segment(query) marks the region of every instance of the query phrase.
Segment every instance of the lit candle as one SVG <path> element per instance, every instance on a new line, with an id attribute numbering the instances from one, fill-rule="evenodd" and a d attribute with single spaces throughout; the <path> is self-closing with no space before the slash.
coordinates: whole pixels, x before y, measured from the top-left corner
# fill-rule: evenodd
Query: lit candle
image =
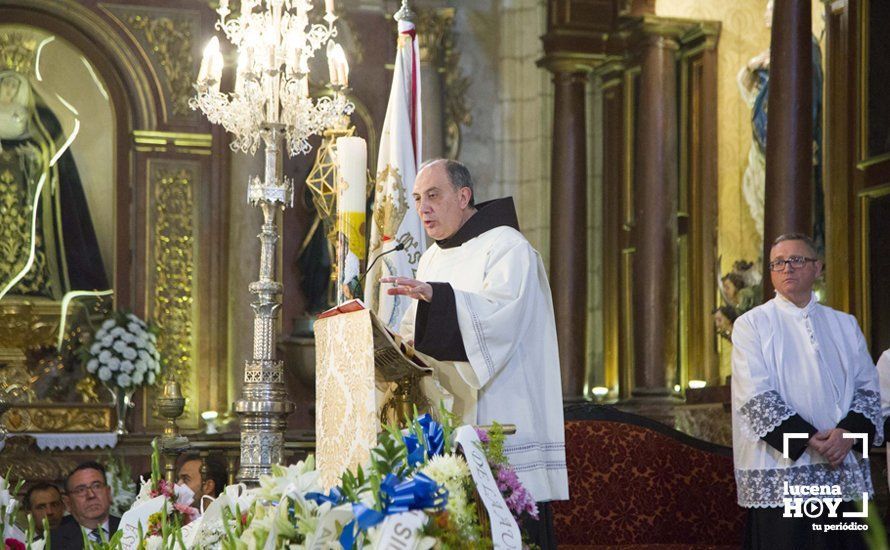
<path id="1" fill-rule="evenodd" d="M 210 64 L 208 70 L 208 74 L 209 82 L 214 91 L 219 91 L 221 78 L 223 70 L 224 64 L 223 56 L 219 50 L 218 40 L 214 37 L 216 49 L 211 52 Z"/>
<path id="2" fill-rule="evenodd" d="M 365 212 L 367 176 L 367 148 L 365 140 L 359 137 L 341 137 L 336 140 L 337 156 L 337 163 L 339 172 L 338 193 L 339 204 L 338 209 L 343 212 Z"/>
<path id="3" fill-rule="evenodd" d="M 338 77 L 340 81 L 342 86 L 347 87 L 349 83 L 349 66 L 345 54 L 342 49 L 338 45 L 340 56 L 340 61 L 338 67 Z"/>
<path id="4" fill-rule="evenodd" d="M 326 15 L 327 14 L 333 15 L 334 11 L 334 0 L 325 0 L 326 11 Z"/>
<path id="5" fill-rule="evenodd" d="M 362 261 L 365 257 L 366 249 L 366 240 L 365 231 L 366 221 L 367 147 L 364 139 L 356 137 L 341 137 L 336 140 L 336 152 L 338 173 L 337 190 L 337 229 L 339 246 L 337 255 L 338 267 L 338 302 L 341 303 L 355 291 L 354 282 L 363 270 Z"/>
<path id="6" fill-rule="evenodd" d="M 345 53 L 341 46 L 330 40 L 327 46 L 327 57 L 331 84 L 335 86 L 348 86 L 348 64 L 346 60 Z"/>
<path id="7" fill-rule="evenodd" d="M 287 67 L 291 74 L 299 72 L 300 66 L 300 59 L 302 56 L 302 41 L 299 36 L 300 32 L 293 28 L 288 33 L 285 42 L 285 60 Z"/>
<path id="8" fill-rule="evenodd" d="M 223 14 L 228 14 L 229 12 L 229 0 L 220 0 L 219 4 L 218 13 Z"/>
<path id="9" fill-rule="evenodd" d="M 214 35 L 208 43 L 203 52 L 202 60 L 199 71 L 198 82 L 202 83 L 206 83 L 211 77 L 214 55 L 219 52 L 219 39 Z"/>
<path id="10" fill-rule="evenodd" d="M 249 49 L 245 49 L 240 52 L 237 66 L 235 90 L 236 94 L 243 94 L 244 90 L 246 75 L 250 70 L 250 58 Z"/>

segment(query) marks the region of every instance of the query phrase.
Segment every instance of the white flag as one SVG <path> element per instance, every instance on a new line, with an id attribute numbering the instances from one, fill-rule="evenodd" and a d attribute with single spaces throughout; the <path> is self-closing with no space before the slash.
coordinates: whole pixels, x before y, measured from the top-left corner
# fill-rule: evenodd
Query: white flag
<path id="1" fill-rule="evenodd" d="M 420 257 L 427 247 L 423 227 L 413 203 L 412 190 L 421 159 L 421 119 L 419 51 L 414 24 L 403 19 L 399 23 L 399 32 L 392 87 L 382 132 L 377 163 L 376 185 L 368 264 L 379 258 L 366 277 L 365 302 L 391 330 L 396 331 L 411 299 L 404 296 L 389 296 L 379 282 L 380 277 L 392 276 L 415 277 Z M 401 244 L 404 249 L 392 251 Z"/>

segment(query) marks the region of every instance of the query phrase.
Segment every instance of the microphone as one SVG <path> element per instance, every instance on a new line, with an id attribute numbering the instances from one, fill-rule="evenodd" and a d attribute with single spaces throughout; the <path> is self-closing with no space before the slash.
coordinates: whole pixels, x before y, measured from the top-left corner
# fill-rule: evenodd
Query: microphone
<path id="1" fill-rule="evenodd" d="M 363 296 L 363 282 L 365 278 L 379 259 L 388 254 L 405 249 L 404 243 L 398 242 L 395 247 L 385 252 L 378 254 L 358 280 L 359 289 Z"/>

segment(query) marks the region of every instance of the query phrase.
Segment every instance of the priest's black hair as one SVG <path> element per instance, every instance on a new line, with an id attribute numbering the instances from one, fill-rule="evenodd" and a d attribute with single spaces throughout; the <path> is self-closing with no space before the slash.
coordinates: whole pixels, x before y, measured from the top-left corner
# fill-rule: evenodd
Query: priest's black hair
<path id="1" fill-rule="evenodd" d="M 418 173 L 425 168 L 435 163 L 442 162 L 448 176 L 450 183 L 458 190 L 465 187 L 470 189 L 471 194 L 468 206 L 475 207 L 475 192 L 473 179 L 468 168 L 463 164 L 457 161 L 449 159 L 431 159 L 422 163 L 418 171 Z"/>
<path id="2" fill-rule="evenodd" d="M 471 194 L 468 206 L 472 207 L 475 206 L 475 200 L 474 183 L 471 175 L 467 167 L 463 163 L 449 159 L 445 159 L 445 169 L 453 186 L 459 190 L 465 187 L 470 189 Z"/>

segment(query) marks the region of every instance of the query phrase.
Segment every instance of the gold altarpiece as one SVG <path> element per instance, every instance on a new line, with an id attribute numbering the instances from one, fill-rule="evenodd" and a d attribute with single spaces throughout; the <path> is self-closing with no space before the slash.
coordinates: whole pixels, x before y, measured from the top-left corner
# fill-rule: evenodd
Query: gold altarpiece
<path id="1" fill-rule="evenodd" d="M 0 53 L 6 60 L 18 41 L 30 40 L 41 46 L 40 74 L 30 74 L 32 81 L 45 85 L 56 71 L 64 72 L 67 67 L 55 67 L 52 52 L 63 44 L 78 56 L 102 93 L 109 115 L 104 134 L 96 140 L 95 149 L 71 147 L 78 165 L 85 165 L 84 184 L 113 297 L 108 308 L 125 309 L 155 321 L 160 329 L 159 346 L 171 375 L 178 379 L 189 402 L 180 423 L 184 428 L 198 428 L 200 410 L 226 410 L 226 308 L 217 297 L 225 295 L 227 194 L 220 182 L 227 179 L 229 152 L 220 132 L 187 108 L 202 44 L 212 31 L 212 14 L 207 3 L 155 2 L 150 8 L 134 2 L 76 2 L 68 0 L 1 0 L 0 7 Z M 25 358 L 33 347 L 56 346 L 62 311 L 59 299 L 8 295 L 0 301 L 0 386 L 7 388 L 20 384 L 28 376 Z M 79 387 L 77 402 L 20 406 L 5 414 L 10 431 L 110 431 L 112 411 L 94 403 L 107 400 L 102 388 Z M 155 390 L 147 389 L 137 398 L 130 428 L 133 433 L 156 433 L 163 423 L 146 403 L 153 403 Z M 66 96 L 78 125 L 74 132 L 64 127 L 77 147 L 76 130 L 90 128 L 89 110 L 76 88 L 43 90 L 46 96 Z M 102 164 L 108 174 L 89 179 L 89 163 Z M 36 396 L 21 391 L 20 400 L 31 401 Z M 76 303 L 68 309 L 69 317 L 80 307 Z"/>

